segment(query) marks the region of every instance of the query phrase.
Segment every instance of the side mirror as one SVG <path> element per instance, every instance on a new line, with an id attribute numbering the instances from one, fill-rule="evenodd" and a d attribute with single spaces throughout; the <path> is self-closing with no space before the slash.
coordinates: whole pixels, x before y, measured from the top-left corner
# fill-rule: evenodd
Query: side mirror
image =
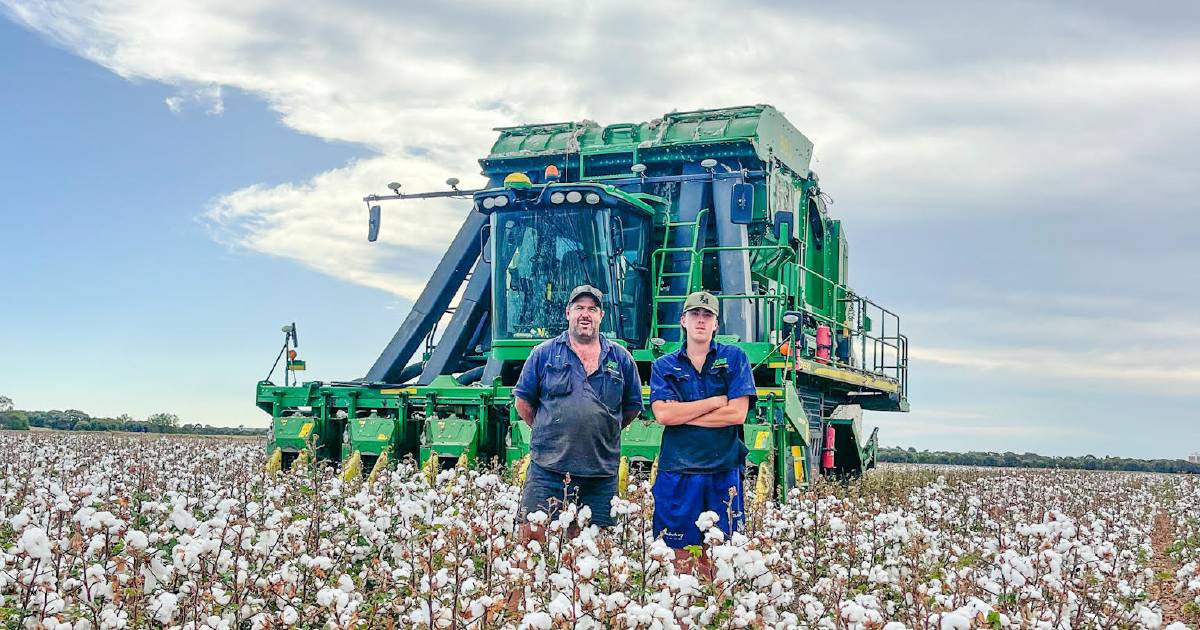
<path id="1" fill-rule="evenodd" d="M 489 256 L 491 244 L 491 225 L 490 223 L 483 225 L 480 229 L 479 237 L 480 239 L 480 255 L 483 263 L 491 264 L 491 256 Z"/>
<path id="2" fill-rule="evenodd" d="M 614 214 L 612 218 L 612 229 L 611 229 L 614 253 L 618 255 L 622 254 L 625 248 L 624 233 L 624 227 L 622 218 L 618 215 Z"/>
<path id="3" fill-rule="evenodd" d="M 754 199 L 754 188 L 753 184 L 744 182 L 733 185 L 731 193 L 731 221 L 736 224 L 747 224 L 751 223 L 753 219 Z"/>
<path id="4" fill-rule="evenodd" d="M 381 210 L 379 205 L 369 206 L 368 240 L 370 242 L 375 242 L 378 237 L 380 227 L 381 215 Z"/>

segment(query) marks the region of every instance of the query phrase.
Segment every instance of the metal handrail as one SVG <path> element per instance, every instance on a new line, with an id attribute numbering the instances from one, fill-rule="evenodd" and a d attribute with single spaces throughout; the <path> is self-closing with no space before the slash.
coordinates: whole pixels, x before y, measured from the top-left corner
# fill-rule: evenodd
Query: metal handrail
<path id="1" fill-rule="evenodd" d="M 782 327 L 781 315 L 788 305 L 786 300 L 802 296 L 809 275 L 831 290 L 834 304 L 854 304 L 854 321 L 838 321 L 834 318 L 811 310 L 804 305 L 804 311 L 818 322 L 827 323 L 833 331 L 845 330 L 851 344 L 856 338 L 861 340 L 857 366 L 852 362 L 843 362 L 832 352 L 828 362 L 836 367 L 862 374 L 883 377 L 898 383 L 902 394 L 907 391 L 908 345 L 906 337 L 900 333 L 900 320 L 897 314 L 866 297 L 856 293 L 849 287 L 835 281 L 797 261 L 791 280 L 797 291 L 796 296 L 786 292 L 780 293 L 719 295 L 718 300 L 769 300 L 777 303 L 783 301 L 784 309 L 775 308 L 764 314 L 763 324 L 771 323 L 767 328 L 779 331 Z M 651 256 L 658 256 L 658 280 L 662 279 L 666 256 L 671 253 L 689 252 L 689 274 L 685 294 L 693 289 L 691 273 L 698 261 L 702 264 L 706 255 L 730 251 L 763 252 L 777 252 L 786 256 L 783 262 L 796 261 L 801 253 L 784 243 L 766 245 L 718 246 L 700 248 L 681 246 L 659 248 Z M 686 296 L 655 294 L 652 324 L 655 332 L 667 328 L 679 328 L 679 325 L 658 325 L 658 302 L 677 302 L 686 300 Z M 666 222 L 667 234 L 664 245 L 669 242 L 669 231 L 676 226 L 693 226 L 693 244 L 698 244 L 698 228 L 705 209 L 698 214 L 695 222 Z M 880 333 L 876 334 L 863 330 L 868 309 L 873 322 L 877 321 Z M 895 331 L 888 335 L 889 320 Z M 889 364 L 888 360 L 893 357 L 895 363 Z"/>

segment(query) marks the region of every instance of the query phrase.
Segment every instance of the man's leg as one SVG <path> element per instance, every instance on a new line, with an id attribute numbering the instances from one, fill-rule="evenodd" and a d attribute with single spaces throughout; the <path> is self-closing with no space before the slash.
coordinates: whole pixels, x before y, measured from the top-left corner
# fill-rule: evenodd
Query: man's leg
<path id="1" fill-rule="evenodd" d="M 520 538 L 523 542 L 534 538 L 544 543 L 547 529 L 545 525 L 538 526 L 528 522 L 528 515 L 539 510 L 547 515 L 547 524 L 556 518 L 564 503 L 564 497 L 567 502 L 577 502 L 578 486 L 574 480 L 568 485 L 565 480 L 565 475 L 542 468 L 534 462 L 530 462 L 525 484 L 523 488 L 520 512 L 523 523 L 520 532 Z"/>
<path id="2" fill-rule="evenodd" d="M 715 512 L 718 516 L 717 526 L 726 534 L 726 540 L 744 525 L 744 500 L 741 473 L 741 468 L 736 468 L 729 471 L 707 475 L 706 502 L 705 509 Z"/>
<path id="3" fill-rule="evenodd" d="M 617 493 L 617 479 L 615 475 L 607 477 L 592 477 L 579 479 L 579 496 L 578 503 L 581 507 L 585 505 L 589 507 L 591 514 L 591 523 L 603 528 L 610 527 L 614 524 L 611 514 L 611 500 Z"/>
<path id="4" fill-rule="evenodd" d="M 704 508 L 704 482 L 703 475 L 659 471 L 652 489 L 655 505 L 653 517 L 653 531 L 656 536 L 661 535 L 665 543 L 675 550 L 674 565 L 677 573 L 690 572 L 695 565 L 695 559 L 686 547 L 702 544 L 703 536 L 696 525 L 696 520 Z"/>

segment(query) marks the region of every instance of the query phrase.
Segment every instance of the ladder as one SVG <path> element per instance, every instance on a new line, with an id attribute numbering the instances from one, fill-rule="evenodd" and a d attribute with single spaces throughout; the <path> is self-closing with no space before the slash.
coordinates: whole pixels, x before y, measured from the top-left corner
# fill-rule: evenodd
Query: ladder
<path id="1" fill-rule="evenodd" d="M 684 302 L 688 294 L 694 290 L 699 290 L 701 283 L 701 259 L 700 248 L 704 234 L 704 221 L 709 209 L 703 209 L 698 212 L 694 221 L 666 221 L 662 246 L 653 252 L 651 263 L 655 286 L 652 304 L 651 331 L 651 338 L 660 338 L 662 330 L 681 329 L 679 322 L 660 322 L 660 312 L 664 304 L 676 302 Z M 691 228 L 691 243 L 683 246 L 671 246 L 674 231 L 682 228 Z M 684 278 L 682 294 L 671 292 L 672 278 Z M 676 269 L 674 254 L 686 254 L 686 269 Z"/>

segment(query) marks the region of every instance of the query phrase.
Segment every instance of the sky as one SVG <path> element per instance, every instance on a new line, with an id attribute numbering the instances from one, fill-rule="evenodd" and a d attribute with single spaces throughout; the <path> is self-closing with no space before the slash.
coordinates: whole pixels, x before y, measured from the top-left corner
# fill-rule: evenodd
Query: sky
<path id="1" fill-rule="evenodd" d="M 184 422 L 265 427 L 269 418 L 253 406 L 254 383 L 266 376 L 281 342 L 280 325 L 296 321 L 309 379 L 361 377 L 394 332 L 468 210 L 462 202 L 421 202 L 391 210 L 379 244 L 366 243 L 363 196 L 400 180 L 407 191 L 443 189 L 449 175 L 472 187 L 499 125 L 590 119 L 603 123 L 650 120 L 672 110 L 772 103 L 815 143 L 815 168 L 850 236 L 850 284 L 900 314 L 910 345 L 910 414 L 867 413 L 884 444 L 940 449 L 1179 458 L 1200 449 L 1200 296 L 1200 178 L 1200 5 L 1183 1 L 1140 6 L 1119 2 L 969 2 L 816 4 L 687 2 L 479 3 L 110 2 L 0 0 L 0 311 L 0 392 L 25 409 L 78 408 L 95 415 L 178 413 Z"/>

